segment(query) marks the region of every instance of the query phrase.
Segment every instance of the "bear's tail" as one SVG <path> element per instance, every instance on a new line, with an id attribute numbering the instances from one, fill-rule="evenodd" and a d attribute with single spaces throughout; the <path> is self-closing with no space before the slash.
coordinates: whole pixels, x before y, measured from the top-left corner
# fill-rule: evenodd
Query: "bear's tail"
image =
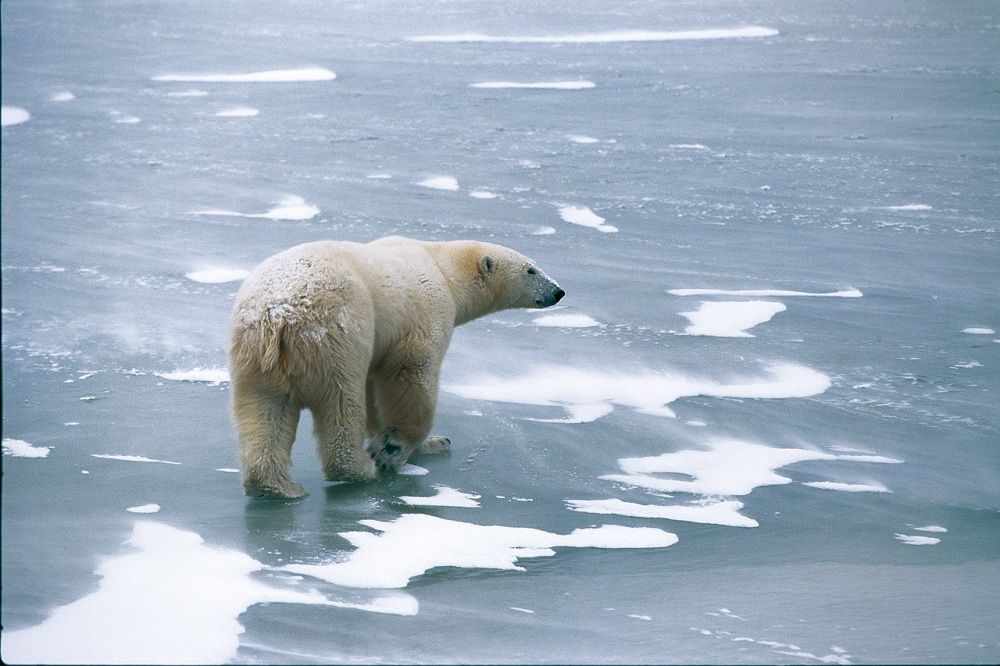
<path id="1" fill-rule="evenodd" d="M 283 354 L 286 345 L 283 340 L 285 329 L 285 322 L 280 318 L 275 318 L 270 321 L 260 321 L 234 329 L 230 358 L 233 365 L 247 370 L 251 370 L 266 374 L 276 369 L 283 369 L 285 365 Z"/>

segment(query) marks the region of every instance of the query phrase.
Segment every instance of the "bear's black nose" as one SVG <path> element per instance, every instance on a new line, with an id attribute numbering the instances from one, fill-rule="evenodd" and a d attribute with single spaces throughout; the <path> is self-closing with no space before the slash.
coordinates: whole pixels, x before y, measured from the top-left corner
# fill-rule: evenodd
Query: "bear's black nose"
<path id="1" fill-rule="evenodd" d="M 553 303 L 557 303 L 565 296 L 565 292 L 561 289 L 557 289 L 553 296 L 554 300 Z"/>

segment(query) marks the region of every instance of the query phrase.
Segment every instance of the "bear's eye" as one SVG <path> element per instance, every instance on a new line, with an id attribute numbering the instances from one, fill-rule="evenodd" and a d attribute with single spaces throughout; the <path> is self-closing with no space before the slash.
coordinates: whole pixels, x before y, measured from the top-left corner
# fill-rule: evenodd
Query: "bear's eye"
<path id="1" fill-rule="evenodd" d="M 529 267 L 527 270 L 527 272 L 529 275 L 533 275 L 537 274 L 537 270 L 533 267 Z"/>

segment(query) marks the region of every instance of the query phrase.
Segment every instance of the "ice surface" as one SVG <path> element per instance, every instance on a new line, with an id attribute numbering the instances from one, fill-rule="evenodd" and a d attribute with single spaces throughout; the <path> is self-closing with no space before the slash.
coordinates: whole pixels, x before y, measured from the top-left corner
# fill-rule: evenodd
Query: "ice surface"
<path id="1" fill-rule="evenodd" d="M 67 91 L 56 93 L 50 97 L 50 101 L 57 102 L 66 102 L 75 100 L 76 96 L 71 92 Z"/>
<path id="2" fill-rule="evenodd" d="M 290 195 L 285 197 L 273 208 L 263 213 L 248 214 L 224 209 L 212 209 L 193 211 L 189 214 L 213 216 L 223 216 L 298 221 L 311 219 L 320 213 L 320 209 L 314 205 L 306 203 L 302 197 L 295 195 Z"/>
<path id="3" fill-rule="evenodd" d="M 238 106 L 218 111 L 214 114 L 216 117 L 231 118 L 237 118 L 254 117 L 260 114 L 259 109 L 246 106 Z"/>
<path id="4" fill-rule="evenodd" d="M 213 367 L 211 368 L 193 368 L 189 370 L 179 370 L 170 372 L 154 373 L 156 376 L 173 381 L 196 382 L 205 382 L 211 385 L 216 385 L 230 381 L 228 369 L 219 367 Z"/>
<path id="5" fill-rule="evenodd" d="M 730 302 L 703 302 L 698 310 L 678 313 L 690 321 L 691 325 L 685 329 L 686 334 L 691 335 L 722 337 L 755 337 L 745 331 L 755 326 L 768 321 L 776 314 L 784 311 L 786 307 L 781 303 L 773 301 L 744 301 Z"/>
<path id="6" fill-rule="evenodd" d="M 532 235 L 551 235 L 556 233 L 556 228 L 549 226 L 542 226 L 532 232 Z"/>
<path id="7" fill-rule="evenodd" d="M 444 391 L 466 398 L 527 405 L 563 407 L 577 416 L 591 414 L 593 420 L 611 412 L 614 405 L 631 407 L 645 413 L 674 417 L 673 412 L 665 406 L 682 397 L 789 398 L 813 396 L 824 392 L 830 385 L 829 377 L 805 366 L 790 364 L 775 364 L 766 368 L 767 377 L 754 379 L 737 379 L 727 382 L 684 375 L 670 370 L 659 372 L 649 371 L 633 374 L 607 370 L 591 370 L 569 366 L 539 366 L 516 378 L 485 375 L 473 377 L 466 381 L 447 384 L 442 387 Z"/>
<path id="8" fill-rule="evenodd" d="M 570 134 L 565 136 L 570 142 L 581 144 L 591 144 L 598 143 L 599 139 L 590 136 L 584 135 L 580 135 Z"/>
<path id="9" fill-rule="evenodd" d="M 155 522 L 138 521 L 127 543 L 136 551 L 104 560 L 94 572 L 102 578 L 96 592 L 55 610 L 43 623 L 27 629 L 3 632 L 3 655 L 6 663 L 182 664 L 223 663 L 235 658 L 243 628 L 237 618 L 251 606 L 262 603 L 285 603 L 335 605 L 317 591 L 273 587 L 250 577 L 265 566 L 241 552 L 208 547 L 198 534 Z"/>
<path id="10" fill-rule="evenodd" d="M 487 190 L 477 189 L 469 192 L 469 196 L 474 198 L 481 199 L 493 199 L 498 198 L 498 194 Z"/>
<path id="11" fill-rule="evenodd" d="M 866 484 L 855 484 L 839 482 L 823 481 L 818 482 L 803 482 L 802 485 L 814 488 L 836 491 L 851 492 L 869 492 L 882 493 L 891 492 L 888 488 L 881 484 L 874 483 Z"/>
<path id="12" fill-rule="evenodd" d="M 585 314 L 579 313 L 565 313 L 561 314 L 556 314 L 544 315 L 533 319 L 533 323 L 538 326 L 547 327 L 584 328 L 600 326 L 600 322 Z"/>
<path id="13" fill-rule="evenodd" d="M 606 233 L 611 233 L 619 231 L 615 226 L 605 224 L 605 218 L 601 217 L 588 207 L 582 206 L 569 205 L 560 207 L 559 212 L 561 219 L 572 224 L 593 228 Z"/>
<path id="14" fill-rule="evenodd" d="M 147 463 L 154 463 L 174 465 L 182 465 L 178 462 L 149 458 L 144 456 L 117 454 L 91 454 L 92 457 L 119 461 Z"/>
<path id="15" fill-rule="evenodd" d="M 711 289 L 702 289 L 674 289 L 667 292 L 673 295 L 682 296 L 727 295 L 732 296 L 763 297 L 790 297 L 797 296 L 820 297 L 859 298 L 863 296 L 862 292 L 856 289 L 822 293 L 817 293 L 785 290 L 765 289 L 733 290 Z"/>
<path id="16" fill-rule="evenodd" d="M 160 512 L 161 507 L 159 504 L 151 503 L 150 504 L 140 505 L 126 508 L 126 511 L 133 513 L 148 514 Z"/>
<path id="17" fill-rule="evenodd" d="M 431 189 L 450 191 L 455 191 L 459 190 L 459 185 L 457 179 L 451 176 L 437 176 L 430 177 L 417 183 L 419 186 Z"/>
<path id="18" fill-rule="evenodd" d="M 594 88 L 595 84 L 590 81 L 552 81 L 530 82 L 496 81 L 487 81 L 470 84 L 470 87 L 485 89 L 542 89 L 565 90 L 578 90 Z"/>
<path id="19" fill-rule="evenodd" d="M 779 448 L 742 440 L 717 438 L 706 442 L 704 449 L 688 449 L 656 456 L 619 459 L 618 465 L 626 473 L 605 475 L 600 478 L 663 492 L 684 492 L 712 496 L 740 496 L 749 494 L 758 487 L 791 483 L 792 479 L 775 473 L 776 469 L 795 463 L 810 460 L 836 460 L 878 462 L 900 462 L 893 459 L 878 460 L 879 456 L 842 456 L 809 449 Z M 657 477 L 652 475 L 665 473 L 688 476 L 690 479 Z"/>
<path id="20" fill-rule="evenodd" d="M 271 83 L 327 81 L 335 79 L 337 75 L 332 71 L 319 67 L 307 67 L 308 68 L 260 71 L 247 73 L 238 73 L 166 74 L 154 76 L 152 80 L 164 82 L 247 83 Z"/>
<path id="21" fill-rule="evenodd" d="M 772 28 L 757 26 L 745 26 L 737 28 L 713 29 L 701 29 L 677 31 L 623 30 L 572 34 L 542 35 L 493 35 L 477 33 L 464 33 L 414 36 L 408 38 L 409 41 L 450 43 L 479 42 L 565 44 L 593 44 L 629 42 L 695 40 L 758 37 L 770 37 L 778 35 L 779 31 Z"/>
<path id="22" fill-rule="evenodd" d="M 980 327 L 970 327 L 962 330 L 963 333 L 975 335 L 995 335 L 995 330 L 990 328 Z"/>
<path id="23" fill-rule="evenodd" d="M 185 277 L 193 281 L 206 284 L 217 284 L 242 280 L 249 274 L 248 270 L 219 267 L 206 268 L 185 273 Z"/>
<path id="24" fill-rule="evenodd" d="M 401 496 L 400 499 L 409 505 L 416 506 L 459 507 L 470 508 L 476 508 L 480 506 L 478 501 L 481 496 L 473 493 L 467 493 L 442 485 L 435 485 L 436 495 L 427 497 L 413 496 Z"/>
<path id="25" fill-rule="evenodd" d="M 940 543 L 941 539 L 936 537 L 931 537 L 915 535 L 908 535 L 899 533 L 895 533 L 895 538 L 907 545 L 935 545 Z"/>
<path id="26" fill-rule="evenodd" d="M 27 122 L 31 117 L 30 113 L 23 108 L 11 106 L 2 106 L 0 109 L 0 126 L 9 126 Z"/>
<path id="27" fill-rule="evenodd" d="M 47 457 L 50 451 L 50 447 L 39 446 L 35 446 L 23 440 L 10 438 L 4 438 L 2 441 L 2 453 L 6 456 L 28 458 L 42 458 Z"/>
<path id="28" fill-rule="evenodd" d="M 694 144 L 670 144 L 669 147 L 673 149 L 686 150 L 709 151 L 709 148 L 703 144 L 696 143 Z"/>
<path id="29" fill-rule="evenodd" d="M 565 536 L 531 528 L 478 525 L 421 514 L 407 514 L 391 522 L 368 520 L 358 522 L 379 532 L 352 532 L 340 533 L 357 548 L 343 560 L 320 565 L 302 564 L 286 565 L 283 570 L 315 577 L 339 585 L 364 588 L 404 588 L 411 579 L 437 567 L 481 568 L 524 571 L 516 564 L 520 558 L 553 556 L 555 547 L 602 548 L 663 548 L 678 542 L 674 534 L 655 528 L 634 528 L 609 525 L 596 528 L 578 529 Z"/>
<path id="30" fill-rule="evenodd" d="M 617 515 L 646 518 L 660 518 L 679 521 L 741 527 L 756 527 L 760 524 L 754 519 L 741 515 L 738 511 L 743 508 L 743 503 L 737 500 L 731 500 L 703 503 L 696 503 L 681 505 L 658 505 L 628 502 L 617 499 L 591 500 L 576 500 L 570 499 L 565 501 L 571 510 L 596 514 Z"/>

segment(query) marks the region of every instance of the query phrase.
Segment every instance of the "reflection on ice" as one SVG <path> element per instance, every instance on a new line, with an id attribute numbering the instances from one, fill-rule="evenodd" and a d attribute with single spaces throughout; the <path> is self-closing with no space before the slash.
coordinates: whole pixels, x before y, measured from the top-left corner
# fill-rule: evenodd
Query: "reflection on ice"
<path id="1" fill-rule="evenodd" d="M 363 588 L 403 588 L 413 578 L 437 567 L 480 568 L 523 571 L 517 564 L 519 558 L 553 556 L 555 547 L 628 548 L 663 548 L 678 542 L 674 534 L 656 528 L 636 528 L 608 525 L 596 528 L 578 529 L 565 536 L 531 528 L 479 525 L 419 514 L 408 514 L 390 522 L 363 519 L 360 523 L 379 532 L 352 532 L 340 533 L 357 548 L 346 559 L 321 565 L 299 564 L 284 566 L 283 570 L 315 577 L 338 585 Z"/>
<path id="2" fill-rule="evenodd" d="M 480 376 L 443 386 L 444 391 L 466 398 L 527 405 L 564 407 L 575 417 L 590 415 L 575 422 L 592 421 L 612 411 L 614 405 L 632 407 L 644 413 L 673 417 L 675 413 L 666 406 L 681 397 L 785 398 L 806 397 L 823 393 L 831 384 L 826 375 L 807 367 L 793 364 L 777 364 L 766 368 L 767 376 L 763 378 L 734 380 L 730 383 L 673 373 L 648 371 L 629 375 L 618 371 L 591 370 L 561 366 L 541 366 L 519 377 Z"/>

